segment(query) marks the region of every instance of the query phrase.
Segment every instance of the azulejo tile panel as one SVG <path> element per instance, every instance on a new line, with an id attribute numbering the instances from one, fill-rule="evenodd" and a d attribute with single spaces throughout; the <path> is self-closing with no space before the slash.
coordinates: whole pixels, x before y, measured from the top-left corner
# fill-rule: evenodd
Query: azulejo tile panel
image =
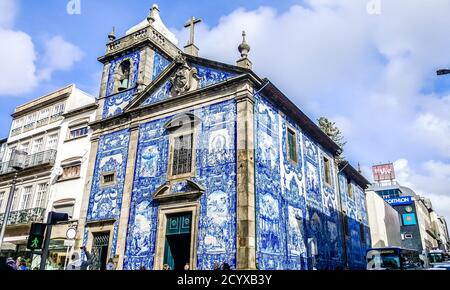
<path id="1" fill-rule="evenodd" d="M 236 195 L 235 127 L 236 111 L 236 105 L 234 101 L 230 101 L 202 108 L 191 112 L 203 121 L 197 126 L 196 153 L 196 169 L 195 176 L 189 179 L 206 189 L 199 201 L 200 207 L 200 213 L 198 225 L 197 269 L 212 269 L 214 262 L 227 262 L 235 266 L 236 244 Z M 162 185 L 167 183 L 167 166 L 169 143 L 169 133 L 163 126 L 173 117 L 167 117 L 140 126 L 138 149 L 127 237 L 124 269 L 137 269 L 143 265 L 152 270 L 154 263 L 159 204 L 152 197 L 153 193 Z M 178 181 L 171 186 L 172 192 L 181 192 L 186 189 L 186 182 Z"/>
<path id="2" fill-rule="evenodd" d="M 118 219 L 120 215 L 127 160 L 128 154 L 129 134 L 129 130 L 123 130 L 106 135 L 100 137 L 93 177 L 88 208 L 87 220 L 92 221 L 114 219 Z M 116 173 L 116 181 L 113 185 L 107 186 L 102 186 L 101 181 L 102 173 Z"/>
<path id="3" fill-rule="evenodd" d="M 170 61 L 166 58 L 156 51 L 155 50 L 154 56 L 153 63 L 152 80 L 156 79 L 161 73 L 163 71 L 170 65 Z"/>
<path id="4" fill-rule="evenodd" d="M 170 91 L 172 87 L 172 83 L 168 80 L 165 82 L 159 87 L 140 105 L 141 107 L 159 102 L 167 99 L 170 98 Z"/>
<path id="5" fill-rule="evenodd" d="M 255 104 L 256 184 L 257 263 L 259 269 L 335 269 L 344 267 L 342 224 L 339 217 L 337 197 L 337 191 L 334 168 L 332 168 L 332 181 L 329 185 L 324 182 L 323 156 L 327 156 L 334 163 L 332 156 L 327 153 L 294 122 L 287 116 L 279 114 L 277 107 L 269 102 L 262 95 L 257 95 Z M 287 128 L 296 131 L 297 151 L 298 157 L 296 161 L 288 159 L 287 144 Z M 361 254 L 363 250 L 360 244 L 356 244 L 356 237 L 360 238 L 358 231 L 351 242 L 357 245 L 352 249 L 353 257 Z M 353 263 L 354 268 L 360 267 Z"/>
<path id="6" fill-rule="evenodd" d="M 208 67 L 198 65 L 194 65 L 194 66 L 197 70 L 197 74 L 200 79 L 199 85 L 201 89 L 202 88 L 221 82 L 225 81 L 234 76 L 235 76 L 235 74 L 230 72 L 215 69 Z"/>
<path id="7" fill-rule="evenodd" d="M 104 103 L 102 117 L 103 119 L 117 115 L 123 113 L 123 109 L 131 102 L 136 91 L 136 89 L 132 89 L 119 93 L 115 94 L 106 98 Z"/>

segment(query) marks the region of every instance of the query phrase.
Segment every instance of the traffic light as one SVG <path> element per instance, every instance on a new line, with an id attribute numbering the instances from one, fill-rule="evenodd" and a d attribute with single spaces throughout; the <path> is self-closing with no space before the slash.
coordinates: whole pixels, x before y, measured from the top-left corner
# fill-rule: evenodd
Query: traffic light
<path id="1" fill-rule="evenodd" d="M 68 221 L 69 218 L 67 213 L 49 212 L 48 217 L 47 223 L 50 225 L 53 225 L 57 223 L 58 222 L 64 221 Z"/>
<path id="2" fill-rule="evenodd" d="M 32 223 L 29 235 L 27 244 L 27 248 L 31 250 L 37 250 L 42 249 L 44 239 L 44 235 L 46 227 L 46 224 L 40 223 Z"/>

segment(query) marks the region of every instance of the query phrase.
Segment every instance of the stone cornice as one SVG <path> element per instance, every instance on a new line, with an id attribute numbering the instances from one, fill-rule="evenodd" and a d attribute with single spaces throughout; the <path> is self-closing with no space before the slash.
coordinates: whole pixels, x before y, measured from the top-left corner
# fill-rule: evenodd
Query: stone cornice
<path id="1" fill-rule="evenodd" d="M 98 62 L 99 61 L 104 64 L 108 62 L 119 54 L 123 54 L 127 52 L 150 44 L 150 45 L 155 47 L 171 58 L 173 59 L 177 53 L 182 51 L 172 43 L 164 36 L 150 25 L 129 35 L 125 36 L 107 44 L 107 50 L 105 55 L 98 58 Z"/>

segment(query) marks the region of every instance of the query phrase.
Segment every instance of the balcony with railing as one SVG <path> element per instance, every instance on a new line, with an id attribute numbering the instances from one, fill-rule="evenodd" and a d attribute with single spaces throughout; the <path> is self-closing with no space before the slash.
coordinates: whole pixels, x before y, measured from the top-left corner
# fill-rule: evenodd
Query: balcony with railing
<path id="1" fill-rule="evenodd" d="M 15 136 L 21 133 L 22 133 L 22 127 L 17 127 L 19 128 L 12 129 L 11 133 L 11 137 Z"/>
<path id="2" fill-rule="evenodd" d="M 37 121 L 36 124 L 36 128 L 41 127 L 48 124 L 49 123 L 49 119 L 51 118 L 47 117 L 44 117 L 46 118 L 43 118 Z"/>
<path id="3" fill-rule="evenodd" d="M 44 218 L 45 208 L 29 208 L 31 209 L 26 209 L 14 211 L 11 211 L 8 220 L 8 224 L 6 225 L 18 225 L 27 224 L 35 222 L 42 222 Z M 2 225 L 4 221 L 4 213 L 0 214 L 0 225 Z"/>
<path id="4" fill-rule="evenodd" d="M 23 157 L 23 161 L 21 161 L 20 166 L 23 170 L 28 169 L 38 166 L 47 165 L 53 165 L 55 161 L 56 157 L 57 150 L 48 150 L 40 152 L 33 154 L 27 155 Z M 8 174 L 14 171 L 12 166 L 13 160 L 10 160 L 6 162 L 0 163 L 0 175 Z"/>

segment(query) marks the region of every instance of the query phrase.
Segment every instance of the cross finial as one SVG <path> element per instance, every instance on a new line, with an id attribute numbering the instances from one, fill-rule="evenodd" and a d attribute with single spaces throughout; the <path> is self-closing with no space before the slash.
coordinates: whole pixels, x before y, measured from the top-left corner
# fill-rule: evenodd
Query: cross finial
<path id="1" fill-rule="evenodd" d="M 190 36 L 189 40 L 187 44 L 187 46 L 195 44 L 194 43 L 195 25 L 196 24 L 200 23 L 203 20 L 192 17 L 185 25 L 184 27 L 186 28 L 190 28 Z"/>
<path id="2" fill-rule="evenodd" d="M 115 41 L 116 38 L 115 33 L 115 27 L 113 26 L 112 30 L 108 36 L 109 42 L 111 42 Z"/>

